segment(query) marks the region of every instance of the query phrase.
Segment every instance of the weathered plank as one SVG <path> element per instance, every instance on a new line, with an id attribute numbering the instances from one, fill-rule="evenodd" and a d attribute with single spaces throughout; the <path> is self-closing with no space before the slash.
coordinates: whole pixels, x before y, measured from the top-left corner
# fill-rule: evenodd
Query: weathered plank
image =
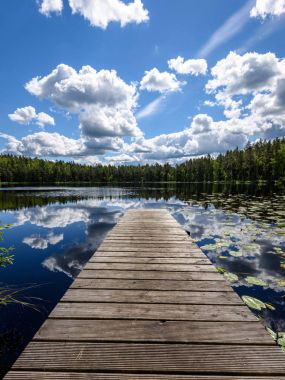
<path id="1" fill-rule="evenodd" d="M 121 237 L 115 236 L 108 236 L 104 239 L 104 243 L 107 244 L 112 245 L 117 243 L 122 244 L 124 243 L 128 245 L 129 244 L 151 244 L 155 246 L 155 245 L 160 244 L 172 244 L 170 245 L 174 244 L 172 243 L 183 244 L 184 242 L 192 244 L 191 243 L 187 237 L 181 237 L 177 236 L 171 237 L 167 236 L 163 237 L 146 236 L 148 237 L 139 236 L 131 238 L 132 237 L 126 236 L 119 236 Z"/>
<path id="2" fill-rule="evenodd" d="M 12 371 L 4 378 L 7 380 L 20 380 L 18 379 L 27 380 L 272 380 L 272 377 L 265 376 L 254 376 L 232 375 L 228 376 L 194 375 L 175 375 L 169 374 L 165 375 L 153 374 L 149 375 L 147 374 L 138 374 L 134 373 L 130 374 L 124 373 L 106 373 L 98 372 L 100 373 L 90 372 L 85 373 L 73 372 L 55 372 L 23 371 Z M 274 376 L 274 380 L 285 380 L 285 376 Z"/>
<path id="3" fill-rule="evenodd" d="M 91 269 L 98 270 L 109 270 L 140 271 L 144 270 L 157 271 L 163 271 L 186 272 L 216 272 L 216 268 L 210 264 L 199 265 L 193 264 L 156 264 L 148 263 L 150 264 L 142 263 L 126 263 L 110 262 L 106 263 L 98 262 L 89 262 L 85 265 L 85 270 Z"/>
<path id="4" fill-rule="evenodd" d="M 201 251 L 195 248 L 188 249 L 190 248 L 181 247 L 180 249 L 176 248 L 158 248 L 152 247 L 154 248 L 144 247 L 140 248 L 134 247 L 99 247 L 94 255 L 98 256 L 104 254 L 108 255 L 108 252 L 112 253 L 116 253 L 119 257 L 121 255 L 125 255 L 126 252 L 131 252 L 129 253 L 134 254 L 137 256 L 149 254 L 150 255 L 154 255 L 163 254 L 163 257 L 172 256 L 177 257 L 181 256 L 188 257 L 206 257 Z"/>
<path id="5" fill-rule="evenodd" d="M 160 236 L 158 235 L 165 236 L 165 235 L 172 236 L 176 236 L 174 235 L 182 236 L 186 232 L 180 228 L 182 227 L 160 227 L 159 225 L 159 229 L 153 228 L 155 227 L 150 227 L 144 226 L 144 229 L 138 226 L 132 225 L 127 226 L 127 230 L 118 225 L 116 225 L 112 230 L 110 234 L 124 235 L 127 234 L 131 236 L 138 234 L 141 236 L 145 236 L 146 234 L 150 234 L 156 236 Z M 191 241 L 191 239 L 187 234 L 186 237 L 187 235 Z"/>
<path id="6" fill-rule="evenodd" d="M 106 247 L 111 248 L 115 246 L 117 248 L 125 248 L 123 247 L 130 248 L 152 248 L 150 249 L 157 248 L 173 248 L 180 249 L 178 248 L 182 247 L 185 249 L 190 249 L 192 245 L 191 244 L 188 240 L 186 241 L 153 241 L 135 241 L 128 240 L 130 241 L 123 241 L 125 240 L 120 241 L 116 240 L 111 242 L 104 241 L 101 246 L 102 250 Z"/>
<path id="7" fill-rule="evenodd" d="M 216 281 L 185 281 L 167 280 L 169 281 L 153 279 L 155 280 L 142 280 L 134 279 L 136 280 L 120 279 L 95 279 L 77 278 L 73 283 L 70 288 L 79 289 L 130 289 L 137 290 L 135 289 L 148 290 L 160 290 L 169 291 L 173 290 L 190 291 L 216 291 L 217 287 L 220 291 L 227 292 L 231 292 L 233 291 L 229 284 L 223 281 L 219 282 L 218 287 Z"/>
<path id="8" fill-rule="evenodd" d="M 186 257 L 180 258 L 176 258 L 160 257 L 160 258 L 129 256 L 126 257 L 114 256 L 95 255 L 90 259 L 89 263 L 127 263 L 138 264 L 136 263 L 143 264 L 178 264 L 187 265 L 191 264 L 202 265 L 211 265 L 210 259 L 204 258 L 190 258 Z"/>
<path id="9" fill-rule="evenodd" d="M 285 366 L 284 353 L 278 348 L 274 346 L 223 345 L 189 344 L 155 344 L 121 343 L 54 342 L 35 342 L 30 342 L 29 349 L 25 350 L 15 364 L 13 368 L 18 369 L 38 370 L 40 368 L 47 370 L 105 371 L 115 371 L 160 373 L 193 374 L 202 373 L 219 374 L 234 374 L 285 375 Z"/>
<path id="10" fill-rule="evenodd" d="M 111 256 L 122 257 L 137 257 L 135 258 L 144 257 L 149 257 L 172 258 L 199 258 L 206 259 L 206 257 L 201 251 L 195 250 L 180 251 L 174 250 L 167 250 L 166 252 L 162 249 L 153 250 L 149 249 L 135 250 L 116 250 L 115 248 L 112 250 L 104 250 L 100 248 L 96 252 L 91 258 L 90 261 L 98 257 L 104 256 L 105 257 Z"/>
<path id="11" fill-rule="evenodd" d="M 246 306 L 212 305 L 208 305 L 202 308 L 201 305 L 161 304 L 118 303 L 90 303 L 85 302 L 84 304 L 75 302 L 60 302 L 50 315 L 51 318 L 86 319 L 108 319 L 112 318 L 121 319 L 157 319 L 161 320 L 212 321 L 257 321 L 256 317 L 250 312 Z"/>
<path id="12" fill-rule="evenodd" d="M 164 229 L 158 232 L 153 229 L 147 229 L 147 235 L 145 231 L 138 228 L 130 228 L 129 227 L 127 231 L 122 231 L 118 227 L 114 227 L 114 229 L 107 235 L 114 238 L 115 237 L 119 237 L 117 238 L 124 237 L 133 238 L 140 237 L 144 238 L 148 237 L 161 238 L 172 238 L 181 237 L 186 238 L 191 240 L 189 236 L 184 233 L 186 232 L 180 229 L 181 228 L 173 229 L 169 229 L 169 233 Z"/>
<path id="13" fill-rule="evenodd" d="M 113 289 L 109 290 L 103 289 L 74 289 L 70 288 L 61 300 L 65 302 L 109 302 L 113 303 L 117 302 L 122 303 L 165 303 L 180 304 L 211 305 L 243 305 L 242 300 L 233 292 L 220 292 L 214 291 L 210 292 L 194 291 L 190 292 L 184 291 L 178 291 L 134 290 L 117 290 Z"/>
<path id="14" fill-rule="evenodd" d="M 70 341 L 120 341 L 139 342 L 143 341 L 147 342 L 196 343 L 202 343 L 253 344 L 251 345 L 263 344 L 274 345 L 274 342 L 264 328 L 261 331 L 259 322 L 212 322 L 190 321 L 157 321 L 135 320 L 130 321 L 126 320 L 72 320 L 48 319 L 37 334 L 34 340 Z"/>
<path id="15" fill-rule="evenodd" d="M 196 272 L 198 271 L 190 272 L 154 271 L 148 270 L 141 271 L 121 270 L 94 270 L 85 268 L 79 275 L 78 278 L 108 278 L 115 279 L 113 278 L 132 279 L 150 279 L 173 280 L 206 280 L 225 281 L 223 277 L 217 272 Z"/>

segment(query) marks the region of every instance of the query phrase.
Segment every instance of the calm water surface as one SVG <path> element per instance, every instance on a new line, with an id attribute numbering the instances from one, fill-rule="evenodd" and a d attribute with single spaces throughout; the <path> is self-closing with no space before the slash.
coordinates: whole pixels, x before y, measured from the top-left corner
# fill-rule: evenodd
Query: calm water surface
<path id="1" fill-rule="evenodd" d="M 160 184 L 146 188 L 132 187 L 36 187 L 0 188 L 0 223 L 12 225 L 8 230 L 4 230 L 2 247 L 14 246 L 14 263 L 5 268 L 0 268 L 0 292 L 8 288 L 14 292 L 14 296 L 21 304 L 0 305 L 0 372 L 4 373 L 9 367 L 35 333 L 109 231 L 113 228 L 119 219 L 129 208 L 167 208 L 178 221 L 190 234 L 210 259 L 232 282 L 233 289 L 241 296 L 251 296 L 260 300 L 267 305 L 259 310 L 253 310 L 267 327 L 278 332 L 285 332 L 285 192 L 277 188 L 265 186 L 257 186 L 193 185 L 176 186 Z M 26 307 L 23 302 L 30 303 Z"/>

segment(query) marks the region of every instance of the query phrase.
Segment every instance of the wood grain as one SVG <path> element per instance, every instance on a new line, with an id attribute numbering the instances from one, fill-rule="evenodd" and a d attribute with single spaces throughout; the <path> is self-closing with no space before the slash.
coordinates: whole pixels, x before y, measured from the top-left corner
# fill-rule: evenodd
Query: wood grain
<path id="1" fill-rule="evenodd" d="M 264 328 L 261 331 L 259 322 L 229 322 L 173 321 L 120 320 L 72 320 L 48 319 L 35 337 L 35 340 L 70 341 L 126 341 L 139 342 L 144 341 L 151 342 L 210 343 L 253 344 L 263 344 L 274 345 L 274 342 Z"/>
<path id="2" fill-rule="evenodd" d="M 204 258 L 192 258 L 187 257 L 177 258 L 169 257 L 171 258 L 165 257 L 158 257 L 160 258 L 152 257 L 146 257 L 128 256 L 122 257 L 114 256 L 94 255 L 89 261 L 89 263 L 121 263 L 144 264 L 178 264 L 187 265 L 191 264 L 202 265 L 211 265 L 210 259 Z"/>
<path id="3" fill-rule="evenodd" d="M 137 271 L 125 270 L 101 270 L 97 269 L 95 270 L 84 268 L 84 270 L 79 274 L 78 278 L 108 278 L 113 279 L 117 278 L 128 279 L 150 279 L 173 280 L 204 280 L 225 281 L 222 275 L 217 272 L 201 272 L 197 271 L 191 272 L 164 271 L 156 271 L 146 270 L 142 271 L 136 270 Z"/>
<path id="4" fill-rule="evenodd" d="M 78 278 L 72 283 L 70 288 L 81 289 L 130 289 L 135 290 L 139 289 L 144 290 L 160 290 L 169 291 L 173 290 L 188 291 L 207 291 L 207 292 L 219 290 L 225 292 L 233 292 L 233 290 L 228 283 L 224 281 L 220 281 L 218 285 L 216 281 L 211 281 L 207 280 L 201 281 L 191 281 L 161 280 L 155 279 L 145 280 L 133 279 L 135 280 L 123 279 L 92 279 Z"/>
<path id="5" fill-rule="evenodd" d="M 88 262 L 85 267 L 85 270 L 91 269 L 96 270 L 109 270 L 140 271 L 144 270 L 157 271 L 185 272 L 216 272 L 216 268 L 210 264 L 199 265 L 193 264 L 170 264 L 162 263 L 158 264 L 148 263 L 149 264 L 143 263 L 126 263 L 110 262 L 106 263 L 98 262 Z"/>
<path id="6" fill-rule="evenodd" d="M 119 319 L 157 319 L 161 320 L 216 321 L 257 321 L 256 317 L 250 312 L 246 306 L 212 305 L 203 306 L 199 305 L 174 304 L 150 304 L 128 303 L 95 303 L 85 302 L 85 304 L 73 302 L 60 302 L 50 315 L 51 318 L 83 319 L 108 319 L 112 318 Z"/>
<path id="7" fill-rule="evenodd" d="M 100 373 L 89 372 L 85 373 L 73 372 L 51 372 L 43 371 L 45 372 L 35 371 L 12 371 L 4 378 L 7 380 L 272 380 L 272 377 L 265 376 L 248 376 L 240 375 L 236 376 L 232 375 L 228 376 L 194 375 L 174 375 L 168 374 L 164 375 L 154 374 L 140 374 L 134 373 L 130 374 L 124 373 L 106 373 L 98 372 Z M 285 380 L 285 376 L 274 376 L 274 380 Z"/>
<path id="8" fill-rule="evenodd" d="M 194 291 L 190 292 L 184 291 L 168 291 L 146 290 L 117 290 L 113 289 L 109 290 L 103 289 L 74 289 L 70 288 L 61 300 L 65 302 L 107 302 L 116 303 L 114 302 L 123 303 L 166 303 L 179 304 L 210 305 L 243 305 L 243 301 L 233 292 L 213 292 Z"/>
<path id="9" fill-rule="evenodd" d="M 155 373 L 195 374 L 200 373 L 221 374 L 234 374 L 285 375 L 285 365 L 284 354 L 279 348 L 272 346 L 225 345 L 187 344 L 149 344 L 127 343 L 98 343 L 76 342 L 34 342 L 30 343 L 29 348 L 24 351 L 14 366 L 15 369 L 22 369 L 36 370 L 43 368 L 48 371 L 52 370 L 103 371 L 123 371 L 128 372 L 133 371 Z"/>

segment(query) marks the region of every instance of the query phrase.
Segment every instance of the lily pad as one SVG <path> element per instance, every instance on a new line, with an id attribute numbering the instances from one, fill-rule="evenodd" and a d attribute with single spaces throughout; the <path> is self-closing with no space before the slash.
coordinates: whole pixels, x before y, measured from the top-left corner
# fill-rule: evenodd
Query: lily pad
<path id="1" fill-rule="evenodd" d="M 206 250 L 215 250 L 216 248 L 216 244 L 207 244 L 202 246 L 201 245 L 201 249 Z"/>
<path id="2" fill-rule="evenodd" d="M 275 310 L 275 308 L 272 304 L 268 303 L 265 303 L 266 307 L 271 310 Z"/>
<path id="3" fill-rule="evenodd" d="M 247 296 L 242 296 L 242 299 L 246 305 L 253 309 L 261 311 L 262 309 L 266 309 L 266 304 L 260 300 L 253 297 Z"/>
<path id="4" fill-rule="evenodd" d="M 264 281 L 256 277 L 252 276 L 247 276 L 245 279 L 245 280 L 248 284 L 262 286 L 267 286 L 268 284 Z"/>
<path id="5" fill-rule="evenodd" d="M 277 339 L 277 335 L 273 330 L 268 327 L 266 327 L 266 329 L 271 336 L 276 342 Z"/>
<path id="6" fill-rule="evenodd" d="M 274 247 L 273 250 L 277 252 L 282 252 L 283 251 L 282 248 L 278 247 Z"/>
<path id="7" fill-rule="evenodd" d="M 242 252 L 238 251 L 229 251 L 229 255 L 235 257 L 241 257 L 242 256 Z"/>
<path id="8" fill-rule="evenodd" d="M 230 282 L 234 282 L 238 281 L 238 276 L 236 274 L 229 272 L 225 272 L 224 275 L 225 279 L 229 281 Z"/>
<path id="9" fill-rule="evenodd" d="M 278 332 L 277 335 L 277 342 L 284 350 L 285 348 L 285 332 Z"/>

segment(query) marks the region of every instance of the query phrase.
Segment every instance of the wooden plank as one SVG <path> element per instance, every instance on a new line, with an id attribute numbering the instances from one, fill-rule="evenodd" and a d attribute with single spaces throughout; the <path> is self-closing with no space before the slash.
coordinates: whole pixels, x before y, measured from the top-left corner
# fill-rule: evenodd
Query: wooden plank
<path id="1" fill-rule="evenodd" d="M 161 228 L 173 228 L 174 221 L 173 219 L 157 218 L 158 217 L 147 218 L 143 216 L 142 216 L 138 218 L 140 219 L 139 220 L 131 219 L 123 219 L 118 222 L 117 225 L 118 229 L 120 226 L 123 230 L 126 226 L 128 230 L 129 227 L 140 227 L 145 226 L 148 228 L 154 227 L 157 231 Z M 179 227 L 177 224 L 175 227 Z"/>
<path id="2" fill-rule="evenodd" d="M 169 243 L 178 242 L 179 244 L 182 242 L 191 242 L 188 237 L 184 236 L 131 236 L 116 236 L 110 235 L 110 236 L 105 237 L 104 242 L 108 244 L 112 244 L 115 242 L 119 242 L 120 244 L 123 242 L 127 244 L 130 242 L 130 243 L 134 243 L 134 242 L 139 244 L 146 243 L 151 243 L 155 244 L 160 243 Z"/>
<path id="3" fill-rule="evenodd" d="M 144 230 L 144 228 L 148 229 L 157 230 L 163 230 L 167 229 L 171 230 L 173 226 L 173 222 L 169 221 L 170 222 L 163 222 L 155 219 L 151 221 L 149 220 L 143 220 L 145 221 L 139 223 L 135 223 L 130 221 L 120 222 L 118 224 L 118 228 L 121 228 L 121 230 L 129 230 L 132 228 L 130 227 L 141 229 L 139 230 Z"/>
<path id="4" fill-rule="evenodd" d="M 145 226 L 143 230 L 141 227 L 133 226 L 128 226 L 127 229 L 117 225 L 112 229 L 111 233 L 118 234 L 140 234 L 145 236 L 145 233 L 148 233 L 156 235 L 160 234 L 163 235 L 183 235 L 181 234 L 188 236 L 190 240 L 192 238 L 183 230 L 181 230 L 181 227 L 164 227 L 159 225 L 159 229 L 153 227 L 149 227 Z"/>
<path id="5" fill-rule="evenodd" d="M 190 242 L 194 247 L 194 243 L 192 240 L 189 236 L 182 232 L 181 234 L 173 234 L 172 232 L 168 233 L 161 232 L 156 234 L 152 233 L 151 230 L 147 231 L 143 231 L 133 230 L 132 231 L 124 232 L 119 233 L 119 232 L 112 231 L 113 233 L 106 236 L 107 240 L 108 239 L 124 240 L 122 239 L 131 240 L 141 240 L 141 239 L 153 241 L 158 240 L 167 240 L 174 241 L 181 240 Z"/>
<path id="6" fill-rule="evenodd" d="M 110 243 L 104 242 L 103 242 L 100 247 L 101 250 L 106 250 L 104 249 L 111 250 L 109 249 L 123 250 L 127 249 L 130 250 L 138 248 L 136 249 L 142 250 L 147 249 L 147 248 L 152 250 L 160 248 L 166 249 L 168 250 L 174 248 L 178 250 L 179 250 L 180 247 L 184 252 L 188 250 L 189 252 L 189 250 L 194 247 L 189 243 L 185 242 L 153 242 L 154 243 L 148 242 L 130 242 L 118 241 Z"/>
<path id="7" fill-rule="evenodd" d="M 131 228 L 133 229 L 128 228 L 128 230 L 122 230 L 121 228 L 115 227 L 114 227 L 108 235 L 114 237 L 147 237 L 174 237 L 172 238 L 181 237 L 186 237 L 189 239 L 191 239 L 187 233 L 179 228 L 175 229 L 169 229 L 169 232 L 162 230 L 157 231 L 153 229 L 147 229 L 147 235 L 145 231 L 137 228 Z"/>
<path id="8" fill-rule="evenodd" d="M 153 374 L 138 374 L 134 373 L 130 374 L 124 373 L 106 373 L 98 372 L 100 373 L 89 372 L 85 373 L 73 372 L 51 372 L 43 371 L 45 372 L 35 371 L 11 371 L 5 378 L 5 380 L 272 380 L 272 377 L 265 376 L 249 376 L 237 375 L 239 376 L 232 375 L 228 376 L 194 375 L 173 375 L 169 374 L 165 375 Z M 285 380 L 285 376 L 274 376 L 274 380 Z"/>
<path id="9" fill-rule="evenodd" d="M 103 341 L 156 342 L 185 343 L 248 344 L 255 345 L 259 344 L 276 345 L 265 329 L 260 329 L 260 322 L 254 322 L 249 323 L 241 322 L 227 322 L 171 321 L 107 320 L 74 320 L 48 319 L 44 324 L 35 337 L 34 340 L 71 341 Z"/>
<path id="10" fill-rule="evenodd" d="M 121 246 L 114 246 L 102 245 L 98 248 L 97 252 L 148 252 L 152 252 L 168 254 L 178 253 L 187 253 L 191 256 L 191 252 L 199 252 L 198 250 L 191 247 L 185 247 L 184 245 L 178 248 L 176 247 L 147 247 L 143 246 L 139 247 Z M 202 253 L 201 251 L 200 249 L 200 253 Z"/>
<path id="11" fill-rule="evenodd" d="M 170 228 L 174 227 L 173 226 L 173 219 L 165 218 L 166 217 L 160 218 L 155 216 L 151 217 L 142 216 L 138 216 L 138 218 L 122 218 L 122 219 L 118 221 L 117 225 L 118 227 L 125 226 L 130 226 L 139 227 L 143 225 L 150 226 L 156 226 L 156 230 L 158 226 L 159 223 L 159 227 L 163 227 L 166 226 Z"/>
<path id="12" fill-rule="evenodd" d="M 156 213 L 152 212 L 147 213 L 136 211 L 132 216 L 130 212 L 128 212 L 124 215 L 125 216 L 118 221 L 121 223 L 123 223 L 127 221 L 133 221 L 137 223 L 147 221 L 145 220 L 156 221 L 154 220 L 163 221 L 168 221 L 173 222 L 173 219 L 171 215 L 167 212 L 163 214 L 162 215 L 160 211 Z"/>
<path id="13" fill-rule="evenodd" d="M 210 259 L 205 258 L 193 258 L 186 257 L 178 258 L 158 257 L 151 258 L 153 257 L 139 257 L 135 256 L 123 257 L 113 256 L 95 255 L 88 261 L 91 263 L 116 263 L 149 264 L 171 264 L 194 265 L 192 264 L 201 265 L 211 265 Z"/>
<path id="14" fill-rule="evenodd" d="M 225 281 L 223 277 L 217 272 L 180 272 L 158 271 L 146 271 L 116 270 L 93 270 L 85 268 L 79 275 L 78 278 L 101 278 L 105 279 L 109 278 L 113 279 L 117 278 L 128 279 L 152 279 L 154 278 L 162 280 L 181 280 L 185 281 L 194 280 L 206 280 Z"/>
<path id="15" fill-rule="evenodd" d="M 173 253 L 169 252 L 165 253 L 161 252 L 151 252 L 153 251 L 145 252 L 140 251 L 136 252 L 126 251 L 119 252 L 109 251 L 103 251 L 99 250 L 91 257 L 90 262 L 97 258 L 103 258 L 114 257 L 121 258 L 119 257 L 134 258 L 161 258 L 166 260 L 169 259 L 199 259 L 201 260 L 206 259 L 207 261 L 207 256 L 200 252 L 175 252 Z"/>
<path id="16" fill-rule="evenodd" d="M 249 310 L 246 306 L 212 305 L 207 305 L 207 307 L 202 307 L 199 305 L 157 304 L 122 303 L 89 303 L 85 302 L 83 307 L 82 303 L 70 302 L 60 302 L 50 315 L 51 318 L 84 319 L 108 319 L 112 318 L 121 319 L 156 319 L 161 320 L 212 321 L 256 321 L 257 319 Z"/>
<path id="17" fill-rule="evenodd" d="M 124 263 L 110 262 L 106 263 L 98 262 L 88 262 L 85 267 L 86 270 L 90 269 L 99 270 L 120 270 L 127 271 L 125 270 L 138 271 L 146 270 L 155 271 L 163 271 L 186 272 L 216 272 L 216 268 L 210 264 L 199 265 L 191 264 L 193 265 L 187 264 L 154 264 L 148 263 L 150 264 L 134 263 Z"/>
<path id="18" fill-rule="evenodd" d="M 142 303 L 180 304 L 211 305 L 244 305 L 243 301 L 233 292 L 213 292 L 191 291 L 193 292 L 181 291 L 131 290 L 117 290 L 113 289 L 109 290 L 95 289 L 69 289 L 61 300 L 65 302 L 95 302 Z"/>
<path id="19" fill-rule="evenodd" d="M 227 292 L 231 292 L 233 291 L 230 285 L 224 281 L 219 282 L 218 287 L 216 281 L 183 281 L 169 280 L 167 281 L 154 279 L 148 280 L 142 280 L 134 279 L 136 280 L 120 279 L 92 279 L 78 278 L 72 283 L 71 288 L 78 289 L 127 289 L 156 290 L 162 290 L 167 291 L 171 290 L 190 291 L 216 291 L 217 287 L 220 291 Z"/>
<path id="20" fill-rule="evenodd" d="M 279 348 L 272 346 L 225 345 L 187 344 L 160 344 L 112 343 L 62 342 L 35 342 L 29 344 L 29 350 L 25 350 L 15 364 L 14 369 L 25 370 L 36 370 L 42 367 L 46 370 L 93 371 L 112 371 L 161 373 L 192 374 L 200 373 L 205 374 L 237 374 L 285 375 L 285 365 L 284 354 Z"/>
<path id="21" fill-rule="evenodd" d="M 130 216 L 134 214 L 136 215 L 141 214 L 145 214 L 149 213 L 153 214 L 157 213 L 163 215 L 164 215 L 167 217 L 171 216 L 170 215 L 166 209 L 157 208 L 159 209 L 153 208 L 139 208 L 141 209 L 135 208 L 137 209 L 129 209 L 128 214 L 127 212 L 126 216 Z"/>

